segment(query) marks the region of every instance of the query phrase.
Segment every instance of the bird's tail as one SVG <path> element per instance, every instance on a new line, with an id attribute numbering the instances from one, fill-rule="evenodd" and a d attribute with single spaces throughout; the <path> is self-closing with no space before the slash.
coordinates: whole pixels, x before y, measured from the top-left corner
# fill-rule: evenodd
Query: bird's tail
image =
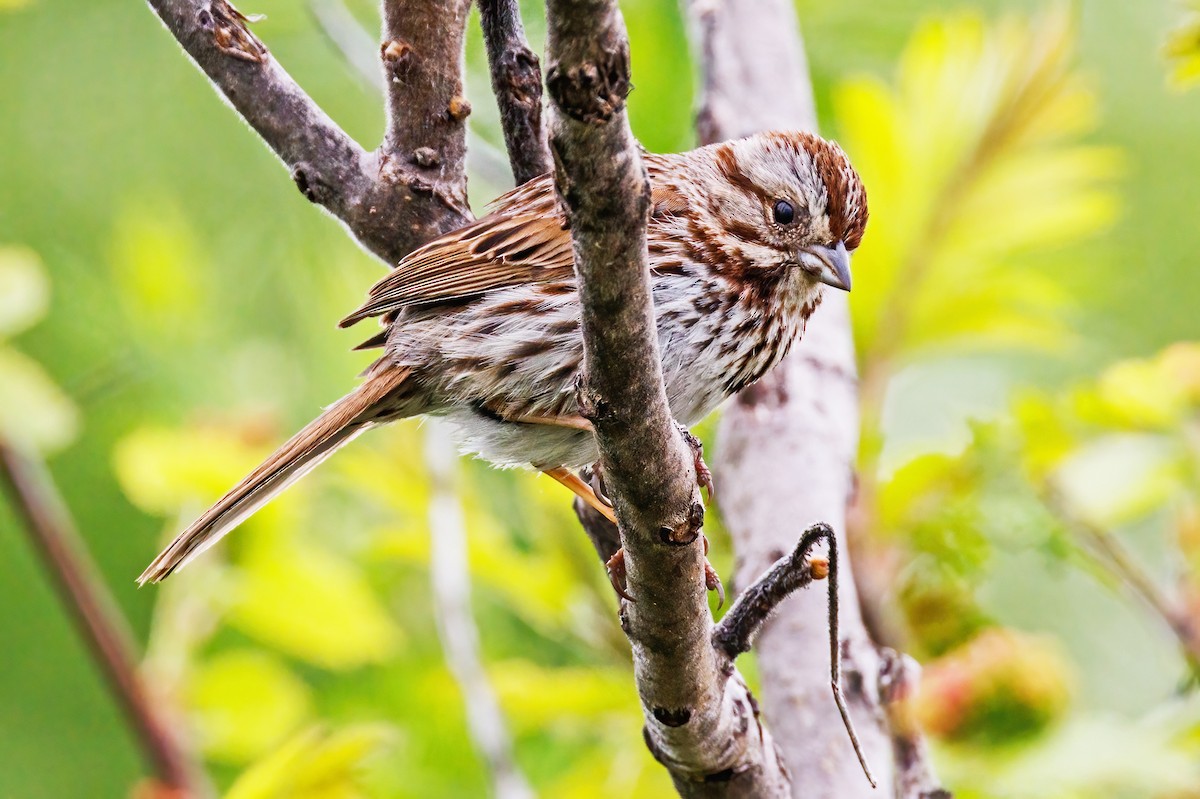
<path id="1" fill-rule="evenodd" d="M 408 370 L 391 368 L 376 371 L 355 390 L 332 405 L 290 439 L 173 540 L 154 560 L 138 579 L 138 585 L 161 581 L 215 543 L 285 489 L 374 423 L 378 415 L 378 404 L 398 389 L 408 375 Z"/>

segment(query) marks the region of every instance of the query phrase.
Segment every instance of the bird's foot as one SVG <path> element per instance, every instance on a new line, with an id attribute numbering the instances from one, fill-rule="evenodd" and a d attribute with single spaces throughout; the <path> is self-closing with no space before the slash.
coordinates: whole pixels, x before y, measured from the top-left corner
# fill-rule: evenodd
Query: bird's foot
<path id="1" fill-rule="evenodd" d="M 626 567 L 623 547 L 612 555 L 606 563 L 606 568 L 610 583 L 618 596 L 627 601 L 632 602 L 636 601 L 627 593 Z"/>
<path id="2" fill-rule="evenodd" d="M 708 591 L 716 591 L 718 599 L 717 610 L 724 606 L 726 597 L 723 585 L 718 574 L 707 558 L 709 547 L 709 542 L 706 536 L 702 535 L 704 554 L 704 568 L 705 586 Z"/>
<path id="3" fill-rule="evenodd" d="M 692 452 L 694 460 L 694 466 L 697 477 L 697 484 L 706 491 L 710 503 L 715 495 L 715 486 L 712 474 L 703 457 L 703 442 L 680 423 L 676 421 L 676 425 Z"/>

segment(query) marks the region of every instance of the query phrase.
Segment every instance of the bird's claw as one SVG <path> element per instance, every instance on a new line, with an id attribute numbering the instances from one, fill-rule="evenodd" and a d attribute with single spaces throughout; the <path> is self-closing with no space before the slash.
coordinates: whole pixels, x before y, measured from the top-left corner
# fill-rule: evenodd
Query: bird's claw
<path id="1" fill-rule="evenodd" d="M 623 547 L 612 555 L 605 564 L 610 583 L 617 594 L 621 599 L 631 602 L 635 601 L 627 592 L 625 559 Z"/>
<path id="2" fill-rule="evenodd" d="M 704 563 L 705 579 L 705 586 L 708 591 L 716 591 L 718 599 L 717 610 L 723 607 L 726 598 L 724 588 L 718 574 L 706 558 Z"/>
<path id="3" fill-rule="evenodd" d="M 703 457 L 703 442 L 680 423 L 676 422 L 677 427 L 693 454 L 698 486 L 704 489 L 710 502 L 715 498 L 715 485 L 712 474 Z"/>

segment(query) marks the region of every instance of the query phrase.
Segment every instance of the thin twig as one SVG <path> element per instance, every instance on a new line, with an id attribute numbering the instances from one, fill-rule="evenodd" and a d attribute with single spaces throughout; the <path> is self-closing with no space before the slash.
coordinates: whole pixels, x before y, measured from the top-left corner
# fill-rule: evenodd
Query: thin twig
<path id="1" fill-rule="evenodd" d="M 366 87 L 374 90 L 382 97 L 386 88 L 383 74 L 373 53 L 376 48 L 375 37 L 364 28 L 341 0 L 310 0 L 307 6 L 317 27 L 350 68 L 353 73 Z"/>
<path id="2" fill-rule="evenodd" d="M 542 81 L 538 57 L 531 49 L 526 39 L 517 0 L 480 0 L 479 6 L 493 89 L 499 108 L 502 128 L 515 182 L 520 185 L 553 169 L 542 123 Z"/>
<path id="3" fill-rule="evenodd" d="M 838 555 L 836 534 L 828 524 L 818 523 L 808 528 L 791 554 L 781 558 L 764 574 L 741 594 L 713 632 L 714 645 L 731 660 L 750 650 L 754 638 L 767 619 L 786 597 L 814 581 L 828 577 L 827 611 L 830 652 L 830 682 L 836 705 L 859 762 L 872 787 L 877 787 L 862 749 L 842 693 L 838 599 Z M 811 557 L 812 548 L 822 540 L 827 544 L 828 559 Z"/>
<path id="4" fill-rule="evenodd" d="M 150 698 L 138 671 L 132 635 L 112 596 L 99 578 L 65 506 L 44 466 L 35 458 L 0 439 L 0 477 L 61 600 L 91 656 L 104 675 L 162 788 L 177 791 L 189 799 L 208 796 L 211 792 L 200 769 L 172 731 L 172 724 Z"/>
<path id="5" fill-rule="evenodd" d="M 436 620 L 447 664 L 462 693 L 472 740 L 485 762 L 492 779 L 493 795 L 499 799 L 532 799 L 534 793 L 515 762 L 511 741 L 502 712 L 480 660 L 478 630 L 470 606 L 471 579 L 467 559 L 467 545 L 463 515 L 456 488 L 456 449 L 445 425 L 435 420 L 426 425 L 425 455 L 431 481 L 429 516 L 432 582 Z"/>

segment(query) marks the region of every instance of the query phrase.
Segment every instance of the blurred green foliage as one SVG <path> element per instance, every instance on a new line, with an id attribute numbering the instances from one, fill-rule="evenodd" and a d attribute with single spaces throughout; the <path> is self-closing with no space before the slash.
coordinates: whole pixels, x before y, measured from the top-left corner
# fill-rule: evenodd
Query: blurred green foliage
<path id="1" fill-rule="evenodd" d="M 1131 588 L 1129 564 L 1179 613 L 1200 619 L 1200 349 L 1194 300 L 1200 293 L 1190 209 L 1196 205 L 1200 98 L 1167 90 L 1197 73 L 1194 23 L 1172 1 L 1076 3 L 1071 14 L 1033 1 L 798 2 L 826 129 L 846 146 L 868 185 L 873 220 L 855 263 L 854 317 L 862 370 L 864 432 L 856 568 L 883 592 L 865 592 L 876 632 L 929 664 L 914 710 L 936 737 L 938 766 L 959 797 L 1192 797 L 1200 784 L 1200 706 L 1177 689 L 1186 670 L 1178 642 Z M 275 160 L 214 96 L 143 5 L 112 0 L 0 0 L 0 368 L 0 431 L 52 456 L 52 467 L 117 598 L 146 640 L 146 671 L 163 700 L 176 708 L 227 797 L 478 797 L 490 789 L 437 634 L 430 582 L 429 482 L 417 423 L 366 437 L 162 587 L 135 593 L 132 581 L 160 542 L 256 463 L 288 431 L 347 389 L 369 356 L 346 352 L 361 336 L 331 329 L 380 269 L 296 193 Z M 464 462 L 461 494 L 484 669 L 513 735 L 517 764 L 543 797 L 662 797 L 671 787 L 638 736 L 641 722 L 611 591 L 559 488 L 539 478 Z M 142 771 L 133 742 L 36 568 L 7 507 L 0 505 L 0 676 L 0 797 L 126 796 Z M 676 2 L 629 0 L 624 6 L 633 46 L 632 125 L 650 150 L 691 146 L 692 67 Z M 322 36 L 302 3 L 260 0 L 258 31 L 301 84 L 356 138 L 377 140 L 382 106 Z M 499 143 L 479 34 L 472 30 L 467 60 L 474 129 Z M 714 562 L 727 574 L 730 545 L 713 519 Z M 505 187 L 472 177 L 477 208 Z M 543 37 L 539 7 L 526 4 L 531 39 Z M 373 29 L 373 4 L 354 0 L 350 9 Z"/>

